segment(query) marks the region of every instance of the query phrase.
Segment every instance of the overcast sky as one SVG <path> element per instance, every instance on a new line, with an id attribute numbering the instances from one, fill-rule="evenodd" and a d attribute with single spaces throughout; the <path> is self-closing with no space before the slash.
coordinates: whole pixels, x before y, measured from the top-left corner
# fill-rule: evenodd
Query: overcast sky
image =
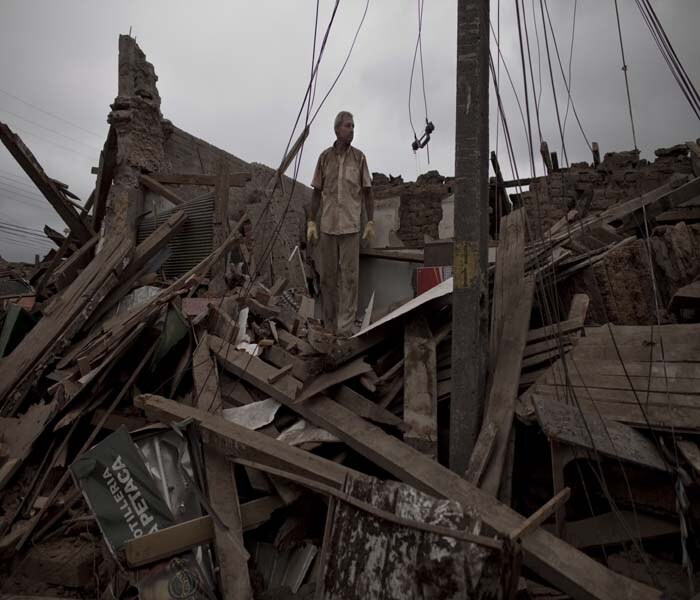
<path id="1" fill-rule="evenodd" d="M 0 118 L 20 134 L 50 175 L 65 182 L 84 200 L 95 184 L 89 168 L 96 164 L 107 128 L 106 118 L 117 91 L 117 36 L 130 30 L 158 73 L 163 115 L 180 127 L 248 161 L 278 165 L 309 79 L 316 2 L 309 0 L 154 1 L 2 0 L 0 7 Z M 426 0 L 423 19 L 423 52 L 428 113 L 436 128 L 430 147 L 430 166 L 424 149 L 415 156 L 410 147 L 413 137 L 408 112 L 409 79 L 418 26 L 416 3 L 408 0 L 370 0 L 367 17 L 345 71 L 317 117 L 304 150 L 300 179 L 308 184 L 318 153 L 333 141 L 332 120 L 339 109 L 355 112 L 357 146 L 367 154 L 370 169 L 411 179 L 430 168 L 453 175 L 454 165 L 456 0 Z M 633 148 L 613 0 L 549 0 L 549 8 L 563 65 L 567 74 L 574 12 L 577 8 L 571 75 L 571 94 L 589 141 L 598 141 L 602 152 Z M 700 137 L 700 126 L 659 54 L 633 0 L 619 0 L 638 143 L 647 159 L 653 157 L 653 149 Z M 7 223 L 41 231 L 45 223 L 61 230 L 62 223 L 5 150 L 0 145 L 0 255 L 9 260 L 28 260 L 48 246 L 31 235 L 8 233 Z M 539 0 L 524 0 L 543 139 L 561 155 Z M 697 86 L 700 79 L 700 48 L 697 35 L 700 12 L 699 0 L 652 1 L 680 59 Z M 341 0 L 320 70 L 316 103 L 324 96 L 344 60 L 363 11 L 365 0 Z M 500 11 L 501 50 L 520 98 L 524 100 L 515 4 L 502 0 Z M 501 89 L 521 177 L 530 175 L 523 121 L 504 70 L 501 66 Z M 565 138 L 569 161 L 590 160 L 590 153 L 572 114 L 568 115 Z M 426 117 L 418 67 L 414 76 L 413 121 L 420 134 Z M 563 121 L 567 99 L 550 31 L 549 40 L 557 96 Z M 324 31 L 334 2 L 322 0 L 319 27 Z M 498 153 L 506 178 L 512 177 L 502 136 Z M 495 102 L 491 94 L 491 150 L 496 148 Z M 492 0 L 492 23 L 497 28 L 498 2 Z M 533 109 L 533 134 L 540 145 Z"/>

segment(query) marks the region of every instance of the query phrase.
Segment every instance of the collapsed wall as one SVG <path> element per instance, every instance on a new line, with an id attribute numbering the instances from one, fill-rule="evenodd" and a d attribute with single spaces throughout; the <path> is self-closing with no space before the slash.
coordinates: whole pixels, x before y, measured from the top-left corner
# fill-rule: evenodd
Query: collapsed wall
<path id="1" fill-rule="evenodd" d="M 443 201 L 452 194 L 453 178 L 444 177 L 436 171 L 430 171 L 419 176 L 415 182 L 404 182 L 401 177 L 392 178 L 380 173 L 372 173 L 376 206 L 375 215 L 384 211 L 391 211 L 393 218 L 390 227 L 393 234 L 387 243 L 391 246 L 404 246 L 410 248 L 423 248 L 427 239 L 441 239 L 440 224 L 443 219 Z"/>
<path id="2" fill-rule="evenodd" d="M 668 310 L 669 303 L 678 289 L 696 280 L 700 275 L 700 224 L 691 222 L 700 218 L 696 200 L 686 203 L 686 210 L 670 211 L 658 217 L 647 238 L 643 223 L 639 224 L 641 239 L 635 239 L 611 248 L 602 259 L 583 269 L 559 287 L 562 304 L 566 306 L 575 293 L 587 293 L 591 299 L 587 323 L 613 323 L 623 325 L 657 324 L 657 314 L 662 324 L 674 322 L 678 318 Z M 571 167 L 535 179 L 521 197 L 528 214 L 531 233 L 544 232 L 569 215 L 568 227 L 575 231 L 579 221 L 589 214 L 597 214 L 617 204 L 643 195 L 665 184 L 678 185 L 694 173 L 696 159 L 686 143 L 656 150 L 656 159 L 652 162 L 642 159 L 633 151 L 607 153 L 600 164 L 574 163 Z"/>
<path id="3" fill-rule="evenodd" d="M 542 232 L 546 230 L 573 209 L 578 210 L 580 216 L 587 213 L 602 211 L 619 202 L 641 195 L 662 185 L 678 174 L 686 175 L 694 173 L 686 144 L 655 150 L 656 159 L 652 162 L 640 158 L 637 151 L 608 152 L 598 165 L 581 162 L 574 163 L 568 168 L 553 172 L 546 176 L 535 178 L 530 185 L 530 189 L 522 194 L 522 203 L 526 208 L 530 223 L 540 223 Z"/>
<path id="4" fill-rule="evenodd" d="M 251 177 L 243 186 L 229 188 L 228 215 L 230 223 L 236 221 L 246 212 L 256 233 L 254 249 L 262 280 L 271 282 L 276 278 L 285 277 L 292 281 L 299 278 L 298 270 L 290 269 L 288 258 L 301 237 L 304 219 L 304 208 L 311 200 L 311 189 L 297 181 L 293 186 L 290 178 L 284 177 L 284 189 L 277 189 L 266 211 L 267 191 L 275 170 L 259 163 L 249 163 L 182 130 L 163 117 L 155 70 L 133 38 L 122 34 L 119 41 L 119 90 L 108 119 L 111 126 L 110 135 L 116 138 L 116 162 L 111 186 L 106 202 L 102 236 L 125 236 L 135 239 L 137 223 L 142 215 L 155 207 L 161 210 L 174 206 L 168 200 L 141 188 L 138 176 L 156 173 L 216 175 L 223 163 L 234 173 L 248 173 Z M 212 191 L 211 186 L 193 185 L 173 185 L 172 189 L 182 200 L 187 201 Z M 275 227 L 281 222 L 281 229 L 266 261 L 262 259 Z"/>

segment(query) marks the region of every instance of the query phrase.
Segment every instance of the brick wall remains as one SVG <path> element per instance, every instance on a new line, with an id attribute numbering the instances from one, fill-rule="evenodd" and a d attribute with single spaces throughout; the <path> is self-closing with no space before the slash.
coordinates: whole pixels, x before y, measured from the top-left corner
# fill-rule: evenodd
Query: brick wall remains
<path id="1" fill-rule="evenodd" d="M 425 246 L 425 236 L 435 239 L 439 239 L 438 226 L 442 218 L 442 200 L 452 193 L 452 178 L 443 177 L 436 171 L 431 171 L 418 177 L 417 182 L 405 182 L 400 178 L 391 178 L 379 173 L 373 173 L 374 194 L 376 199 L 395 197 L 400 197 L 398 237 L 405 246 L 417 248 Z"/>
<path id="2" fill-rule="evenodd" d="M 539 231 L 538 223 L 541 219 L 541 230 L 545 231 L 572 209 L 577 209 L 586 213 L 602 211 L 613 205 L 643 194 L 666 183 L 676 174 L 692 174 L 692 167 L 688 149 L 684 144 L 668 148 L 661 148 L 656 151 L 656 159 L 652 162 L 638 158 L 638 154 L 633 151 L 607 153 L 597 167 L 584 162 L 572 164 L 570 168 L 555 172 L 546 177 L 539 177 L 530 186 L 530 191 L 523 193 L 523 203 L 527 210 L 533 233 Z M 536 204 L 539 195 L 539 210 Z"/>

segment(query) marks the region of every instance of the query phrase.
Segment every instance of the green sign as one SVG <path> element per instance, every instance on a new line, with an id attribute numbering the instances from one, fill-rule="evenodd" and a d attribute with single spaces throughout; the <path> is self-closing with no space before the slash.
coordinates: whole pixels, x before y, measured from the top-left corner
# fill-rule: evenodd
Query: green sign
<path id="1" fill-rule="evenodd" d="M 173 525 L 174 521 L 169 509 L 144 461 L 140 452 L 126 429 L 122 427 L 85 453 L 70 466 L 71 472 L 95 515 L 104 536 L 112 551 L 116 553 L 127 541 Z"/>

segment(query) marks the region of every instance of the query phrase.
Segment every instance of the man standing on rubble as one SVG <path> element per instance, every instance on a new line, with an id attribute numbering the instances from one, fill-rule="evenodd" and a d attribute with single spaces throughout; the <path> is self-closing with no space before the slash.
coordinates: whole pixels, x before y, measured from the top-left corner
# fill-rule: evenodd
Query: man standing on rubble
<path id="1" fill-rule="evenodd" d="M 370 176 L 365 155 L 358 149 L 351 146 L 354 136 L 354 119 L 350 112 L 342 111 L 335 117 L 334 128 L 337 139 L 332 146 L 322 152 L 319 158 L 311 184 L 313 191 L 310 219 L 307 226 L 307 241 L 312 242 L 319 240 L 319 231 L 316 220 L 320 210 L 320 275 L 324 325 L 342 337 L 351 336 L 357 309 L 361 218 L 364 204 L 367 221 L 362 236 L 362 240 L 374 237 L 373 211 L 374 205 Z"/>

